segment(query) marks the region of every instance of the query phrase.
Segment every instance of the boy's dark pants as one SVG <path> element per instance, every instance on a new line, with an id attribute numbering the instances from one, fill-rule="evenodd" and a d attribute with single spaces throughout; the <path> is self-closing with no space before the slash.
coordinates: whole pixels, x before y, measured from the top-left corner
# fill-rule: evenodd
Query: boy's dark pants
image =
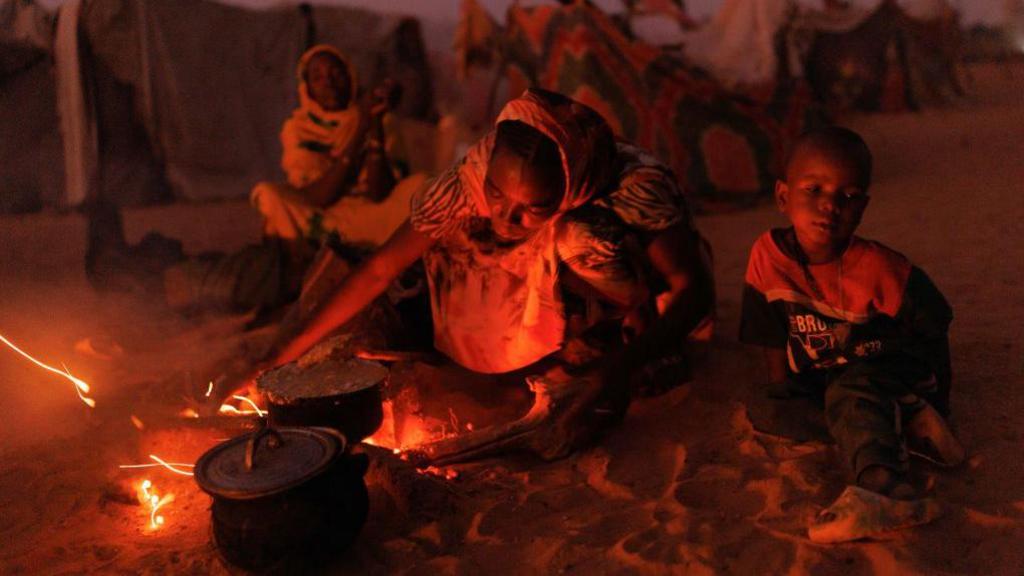
<path id="1" fill-rule="evenodd" d="M 855 481 L 865 469 L 871 466 L 883 466 L 900 473 L 908 470 L 908 457 L 903 444 L 901 420 L 906 418 L 912 405 L 907 405 L 908 399 L 918 398 L 929 400 L 935 393 L 934 379 L 930 377 L 930 372 L 914 359 L 903 356 L 889 356 L 856 362 L 847 366 L 834 368 L 823 374 L 824 396 L 826 422 L 831 435 L 837 443 L 841 454 L 853 471 Z"/>

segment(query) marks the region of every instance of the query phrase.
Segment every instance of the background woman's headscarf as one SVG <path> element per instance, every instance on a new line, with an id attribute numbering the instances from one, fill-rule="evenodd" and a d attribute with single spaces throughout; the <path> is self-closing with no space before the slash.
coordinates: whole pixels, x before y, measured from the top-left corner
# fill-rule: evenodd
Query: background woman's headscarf
<path id="1" fill-rule="evenodd" d="M 307 49 L 300 58 L 297 68 L 297 73 L 299 100 L 301 108 L 312 112 L 325 120 L 334 114 L 345 110 L 331 112 L 325 110 L 309 95 L 306 77 L 307 69 L 312 58 L 319 54 L 328 54 L 338 59 L 344 67 L 349 79 L 348 107 L 344 110 L 352 109 L 355 105 L 358 89 L 358 81 L 356 72 L 349 59 L 333 46 L 325 44 L 318 44 Z"/>

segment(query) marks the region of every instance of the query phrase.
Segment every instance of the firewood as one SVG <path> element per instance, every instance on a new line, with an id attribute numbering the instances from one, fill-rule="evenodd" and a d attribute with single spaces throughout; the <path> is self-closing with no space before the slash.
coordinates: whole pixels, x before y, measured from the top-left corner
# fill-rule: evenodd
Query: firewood
<path id="1" fill-rule="evenodd" d="M 526 415 L 510 423 L 498 425 L 421 445 L 408 456 L 419 464 L 443 466 L 485 458 L 512 451 L 530 451 L 547 460 L 563 457 L 594 434 L 597 423 L 604 419 L 602 410 L 595 406 L 600 390 L 599 382 L 592 378 L 568 378 L 563 373 L 527 379 L 535 395 L 534 403 Z"/>

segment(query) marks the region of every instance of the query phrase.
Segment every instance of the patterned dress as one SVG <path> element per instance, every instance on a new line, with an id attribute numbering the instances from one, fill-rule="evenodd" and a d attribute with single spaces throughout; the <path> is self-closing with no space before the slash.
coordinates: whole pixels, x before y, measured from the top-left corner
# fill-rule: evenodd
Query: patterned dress
<path id="1" fill-rule="evenodd" d="M 437 240 L 424 258 L 432 306 L 436 347 L 462 365 L 477 372 L 498 373 L 520 369 L 562 348 L 567 332 L 565 293 L 559 277 L 570 272 L 606 296 L 642 294 L 654 298 L 658 280 L 652 276 L 643 248 L 657 233 L 680 223 L 696 233 L 686 201 L 670 170 L 646 152 L 628 143 L 616 142 L 598 113 L 561 95 L 532 89 L 505 106 L 497 121 L 518 120 L 537 129 L 556 142 L 562 158 L 566 193 L 556 214 L 527 239 L 516 243 L 504 242 L 493 233 L 482 186 L 494 143 L 494 132 L 482 139 L 463 159 L 414 196 L 410 218 L 413 228 Z"/>

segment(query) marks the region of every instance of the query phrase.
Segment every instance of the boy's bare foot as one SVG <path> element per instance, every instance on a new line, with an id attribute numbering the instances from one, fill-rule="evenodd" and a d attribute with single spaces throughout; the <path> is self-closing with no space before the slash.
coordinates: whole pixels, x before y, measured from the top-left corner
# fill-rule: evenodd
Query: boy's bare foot
<path id="1" fill-rule="evenodd" d="M 944 419 L 932 406 L 926 404 L 905 423 L 905 435 L 908 452 L 943 467 L 955 467 L 962 463 L 966 457 L 966 453 L 963 447 L 952 433 Z"/>

